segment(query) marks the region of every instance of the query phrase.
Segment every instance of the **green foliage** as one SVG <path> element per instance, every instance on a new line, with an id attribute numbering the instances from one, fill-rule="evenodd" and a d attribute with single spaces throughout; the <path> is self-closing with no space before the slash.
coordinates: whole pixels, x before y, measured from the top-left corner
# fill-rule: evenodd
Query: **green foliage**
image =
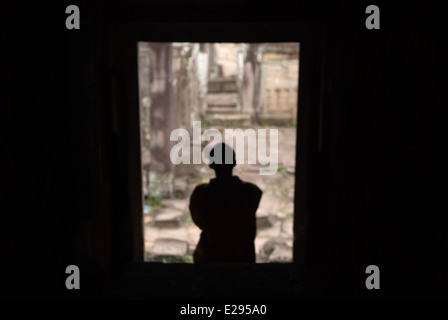
<path id="1" fill-rule="evenodd" d="M 183 222 L 190 226 L 194 226 L 195 225 L 191 217 L 191 214 L 189 209 L 187 208 L 188 209 L 184 210 L 182 217 Z"/>
<path id="2" fill-rule="evenodd" d="M 200 180 L 201 175 L 197 172 L 192 172 L 194 173 L 190 173 L 187 177 L 186 180 L 188 184 L 194 183 L 198 183 Z"/>
<path id="3" fill-rule="evenodd" d="M 163 256 L 149 258 L 149 251 L 147 254 L 148 260 L 152 262 L 171 263 L 193 263 L 193 259 L 192 255 L 187 255 L 179 257 L 180 256 Z"/>
<path id="4" fill-rule="evenodd" d="M 186 255 L 181 258 L 181 259 L 183 263 L 193 263 L 193 256 L 189 255 Z"/>
<path id="5" fill-rule="evenodd" d="M 290 124 L 287 126 L 290 128 L 296 128 L 297 124 L 297 122 L 296 118 L 292 118 Z"/>
<path id="6" fill-rule="evenodd" d="M 160 195 L 152 193 L 151 193 L 149 197 L 149 206 L 152 207 L 160 207 L 162 203 L 162 199 Z"/>
<path id="7" fill-rule="evenodd" d="M 282 174 L 283 174 L 287 173 L 287 169 L 283 167 L 280 167 L 277 169 L 277 173 Z"/>
<path id="8" fill-rule="evenodd" d="M 276 186 L 272 188 L 272 191 L 275 197 L 281 200 L 289 200 L 290 198 L 288 194 L 289 189 L 291 188 L 287 187 L 284 187 Z"/>

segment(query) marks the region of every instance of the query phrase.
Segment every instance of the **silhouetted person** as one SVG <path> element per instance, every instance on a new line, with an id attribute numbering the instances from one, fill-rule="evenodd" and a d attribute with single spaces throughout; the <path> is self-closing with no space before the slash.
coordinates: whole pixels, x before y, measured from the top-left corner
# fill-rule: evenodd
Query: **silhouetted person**
<path id="1" fill-rule="evenodd" d="M 255 263 L 255 250 L 254 241 L 256 234 L 256 212 L 263 192 L 254 184 L 242 181 L 239 177 L 231 175 L 236 162 L 235 154 L 229 146 L 223 143 L 219 143 L 209 152 L 212 159 L 216 154 L 221 160 L 212 161 L 209 166 L 215 170 L 216 178 L 211 179 L 209 183 L 201 184 L 196 187 L 191 196 L 189 206 L 192 218 L 195 224 L 202 230 L 199 242 L 193 255 L 195 263 Z M 232 163 L 225 164 L 225 153 L 229 155 Z"/>

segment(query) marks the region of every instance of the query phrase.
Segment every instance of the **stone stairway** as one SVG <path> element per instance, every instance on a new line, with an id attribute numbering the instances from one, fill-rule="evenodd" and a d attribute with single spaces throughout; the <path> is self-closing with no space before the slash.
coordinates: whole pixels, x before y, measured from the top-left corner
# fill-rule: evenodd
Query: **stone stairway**
<path id="1" fill-rule="evenodd" d="M 238 91 L 236 77 L 218 77 L 216 78 L 209 79 L 208 86 L 206 118 L 209 125 L 214 126 L 219 126 L 242 127 L 250 126 L 251 122 L 250 115 L 240 113 Z"/>

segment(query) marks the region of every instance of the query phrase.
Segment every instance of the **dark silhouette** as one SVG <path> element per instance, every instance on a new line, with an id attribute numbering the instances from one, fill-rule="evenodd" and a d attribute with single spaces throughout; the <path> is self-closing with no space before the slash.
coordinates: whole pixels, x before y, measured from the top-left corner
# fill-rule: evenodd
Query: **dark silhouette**
<path id="1" fill-rule="evenodd" d="M 199 242 L 194 253 L 194 263 L 255 263 L 255 252 L 254 241 L 256 234 L 256 212 L 263 192 L 254 184 L 242 181 L 238 176 L 233 176 L 232 172 L 236 163 L 234 150 L 224 143 L 219 143 L 210 152 L 211 159 L 210 168 L 215 170 L 216 176 L 207 183 L 198 185 L 193 192 L 190 199 L 190 210 L 193 221 L 202 231 Z M 232 155 L 231 163 L 225 163 L 226 155 Z"/>

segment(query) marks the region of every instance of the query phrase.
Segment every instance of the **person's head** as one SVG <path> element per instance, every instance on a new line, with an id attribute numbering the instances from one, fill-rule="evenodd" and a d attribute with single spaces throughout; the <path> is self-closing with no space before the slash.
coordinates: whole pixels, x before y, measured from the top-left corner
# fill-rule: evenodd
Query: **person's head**
<path id="1" fill-rule="evenodd" d="M 210 162 L 209 167 L 215 170 L 216 175 L 218 178 L 221 177 L 232 176 L 232 171 L 236 164 L 236 158 L 234 150 L 228 145 L 224 143 L 217 143 L 210 152 Z"/>

